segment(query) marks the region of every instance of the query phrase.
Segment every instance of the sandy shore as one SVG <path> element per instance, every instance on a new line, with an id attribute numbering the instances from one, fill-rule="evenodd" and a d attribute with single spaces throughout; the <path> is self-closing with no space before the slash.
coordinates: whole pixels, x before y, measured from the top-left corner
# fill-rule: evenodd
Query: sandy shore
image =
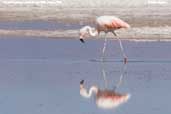
<path id="1" fill-rule="evenodd" d="M 170 40 L 171 38 L 171 7 L 141 7 L 135 8 L 137 7 L 123 8 L 75 8 L 61 7 L 53 8 L 55 7 L 48 8 L 50 7 L 17 7 L 19 8 L 13 7 L 1 7 L 0 10 L 0 21 L 2 22 L 17 21 L 52 21 L 67 24 L 73 23 L 83 25 L 89 24 L 93 24 L 94 21 L 97 16 L 104 15 L 115 15 L 121 18 L 126 21 L 130 24 L 132 28 L 128 30 L 120 30 L 116 32 L 118 33 L 120 38 L 125 39 L 139 39 L 160 40 Z M 0 29 L 0 35 L 3 36 L 14 36 L 12 35 L 21 36 L 28 36 L 41 37 L 62 38 L 78 38 L 78 30 L 74 29 L 75 30 L 62 30 L 64 31 L 58 30 L 53 31 L 31 30 L 4 30 Z M 108 38 L 114 38 L 110 35 L 108 35 Z M 99 37 L 103 39 L 103 35 Z"/>

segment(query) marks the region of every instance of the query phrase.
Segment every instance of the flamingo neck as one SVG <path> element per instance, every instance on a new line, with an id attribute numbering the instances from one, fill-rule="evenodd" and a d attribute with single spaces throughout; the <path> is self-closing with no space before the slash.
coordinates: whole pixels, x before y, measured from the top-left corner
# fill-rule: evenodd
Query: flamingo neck
<path id="1" fill-rule="evenodd" d="M 88 28 L 87 28 L 90 35 L 94 37 L 95 35 L 96 37 L 98 33 L 96 29 L 95 30 L 95 31 L 92 30 L 94 29 L 88 26 Z"/>
<path id="2" fill-rule="evenodd" d="M 80 92 L 81 95 L 86 98 L 90 98 L 93 93 L 97 94 L 98 90 L 99 89 L 95 86 L 92 86 L 89 90 L 89 92 L 86 92 L 88 91 L 84 88 L 82 88 L 82 90 Z"/>

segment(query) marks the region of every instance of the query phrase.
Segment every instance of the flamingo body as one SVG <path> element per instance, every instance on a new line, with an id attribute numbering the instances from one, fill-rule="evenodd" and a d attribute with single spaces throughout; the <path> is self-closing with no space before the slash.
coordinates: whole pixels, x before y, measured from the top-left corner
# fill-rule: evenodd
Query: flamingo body
<path id="1" fill-rule="evenodd" d="M 84 38 L 89 35 L 94 36 L 98 35 L 100 32 L 104 31 L 105 33 L 112 32 L 115 30 L 122 28 L 130 28 L 130 25 L 124 21 L 119 18 L 115 16 L 99 16 L 101 17 L 97 17 L 95 22 L 96 26 L 96 28 L 93 28 L 89 26 L 85 26 L 80 29 L 79 34 L 80 38 Z M 95 29 L 94 33 L 93 30 L 93 29 Z"/>
<path id="2" fill-rule="evenodd" d="M 96 21 L 96 28 L 98 31 L 99 32 L 103 31 L 107 33 L 108 32 L 109 32 L 122 28 L 130 28 L 130 25 L 119 18 L 114 16 L 101 16 L 97 18 Z"/>

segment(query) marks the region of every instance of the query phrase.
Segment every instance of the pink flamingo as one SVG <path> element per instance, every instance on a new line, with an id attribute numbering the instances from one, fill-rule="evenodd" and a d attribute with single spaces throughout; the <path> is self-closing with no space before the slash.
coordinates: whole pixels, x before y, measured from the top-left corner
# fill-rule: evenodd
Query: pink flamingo
<path id="1" fill-rule="evenodd" d="M 112 32 L 114 36 L 118 39 L 120 46 L 122 54 L 124 58 L 124 62 L 126 65 L 127 61 L 127 57 L 124 51 L 122 43 L 120 39 L 118 38 L 116 32 L 115 34 L 115 30 L 123 28 L 130 28 L 130 25 L 117 17 L 113 16 L 101 16 L 96 19 L 96 28 L 93 28 L 89 26 L 84 26 L 84 27 L 80 29 L 79 33 L 80 39 L 81 42 L 84 43 L 84 40 L 83 40 L 85 37 L 91 35 L 89 36 L 94 36 L 99 35 L 101 31 L 104 31 L 105 33 L 105 40 L 104 45 L 102 51 L 103 55 L 102 59 L 104 59 L 104 55 L 106 48 L 107 43 L 107 39 L 106 36 L 108 32 Z"/>
<path id="2" fill-rule="evenodd" d="M 93 92 L 96 94 L 96 104 L 99 108 L 108 109 L 115 108 L 122 104 L 123 103 L 128 102 L 126 101 L 130 98 L 130 94 L 124 94 L 124 95 L 117 93 L 112 90 L 104 89 L 106 90 L 101 90 L 96 86 L 92 86 L 89 90 L 89 92 L 87 92 L 87 91 L 84 87 L 83 82 L 84 84 L 84 80 L 83 79 L 80 83 L 80 95 L 86 98 L 90 98 Z"/>

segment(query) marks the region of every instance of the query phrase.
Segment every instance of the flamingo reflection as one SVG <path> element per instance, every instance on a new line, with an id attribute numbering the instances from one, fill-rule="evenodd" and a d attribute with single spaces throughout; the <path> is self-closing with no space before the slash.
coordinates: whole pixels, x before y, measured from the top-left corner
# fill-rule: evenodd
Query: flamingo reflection
<path id="1" fill-rule="evenodd" d="M 80 81 L 80 95 L 84 97 L 85 98 L 90 98 L 92 94 L 95 94 L 96 98 L 96 104 L 99 108 L 108 109 L 115 108 L 124 103 L 127 102 L 130 97 L 130 94 L 121 94 L 117 92 L 116 93 L 116 89 L 120 86 L 121 82 L 122 84 L 123 74 L 125 72 L 124 70 L 121 74 L 120 79 L 118 83 L 115 87 L 114 90 L 107 89 L 107 88 L 103 90 L 94 85 L 90 87 L 89 91 L 87 91 L 87 90 L 84 86 L 84 80 Z M 102 73 L 103 71 L 103 75 L 105 82 L 106 87 L 107 87 L 106 74 L 103 68 Z M 125 70 L 125 67 L 124 68 Z"/>

